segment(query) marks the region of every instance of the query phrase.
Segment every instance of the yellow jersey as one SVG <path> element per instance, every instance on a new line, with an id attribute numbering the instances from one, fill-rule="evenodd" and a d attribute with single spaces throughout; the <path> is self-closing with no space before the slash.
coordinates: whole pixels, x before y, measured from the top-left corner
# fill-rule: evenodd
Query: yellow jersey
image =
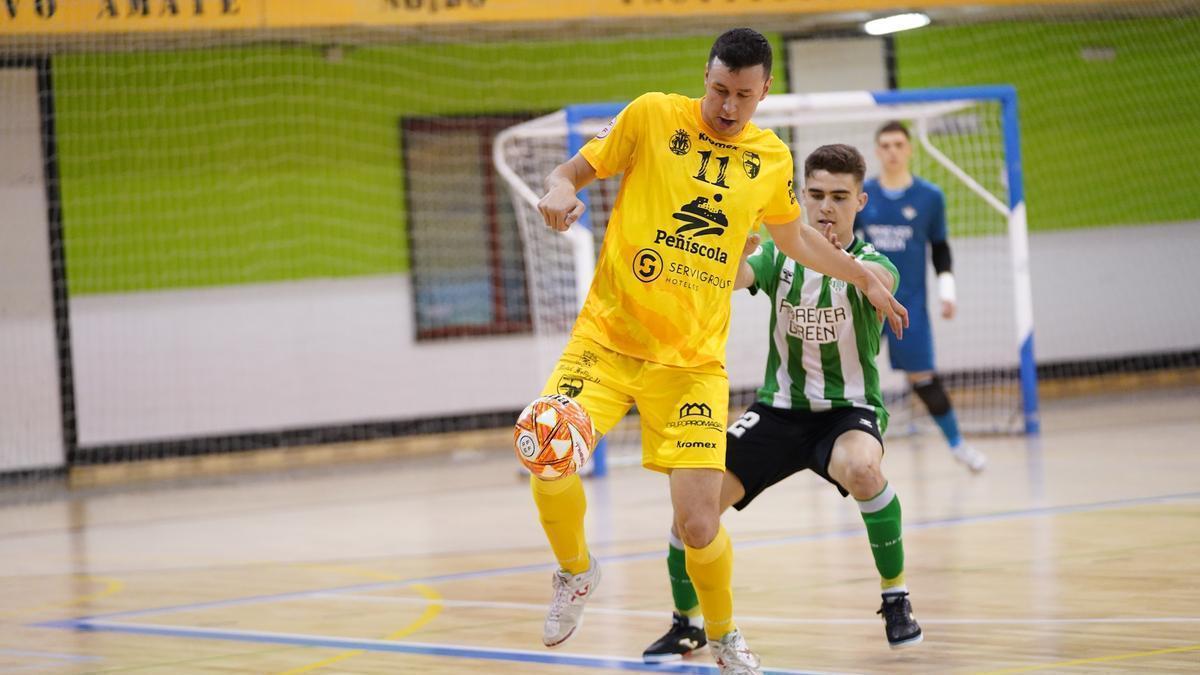
<path id="1" fill-rule="evenodd" d="M 794 164 L 790 149 L 772 132 L 749 123 L 736 137 L 720 138 L 701 118 L 699 99 L 653 92 L 635 99 L 604 129 L 580 150 L 600 178 L 623 174 L 586 301 L 573 331 L 621 353 L 657 363 L 685 367 L 715 363 L 723 365 L 731 312 L 730 297 L 741 254 L 750 231 L 760 223 L 783 224 L 801 215 L 793 187 Z"/>

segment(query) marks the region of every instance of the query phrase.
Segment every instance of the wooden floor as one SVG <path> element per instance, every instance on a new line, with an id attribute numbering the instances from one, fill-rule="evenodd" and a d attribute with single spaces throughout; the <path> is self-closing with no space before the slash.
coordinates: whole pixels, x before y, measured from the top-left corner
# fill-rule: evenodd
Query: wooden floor
<path id="1" fill-rule="evenodd" d="M 593 673 L 641 670 L 640 650 L 667 626 L 670 604 L 664 557 L 669 516 L 664 477 L 636 468 L 618 468 L 606 479 L 589 481 L 589 535 L 605 576 L 578 635 L 557 651 L 540 646 L 541 620 L 549 594 L 550 558 L 527 491 L 507 453 L 469 451 L 412 460 L 196 483 L 106 489 L 73 496 L 46 486 L 0 506 L 0 673 Z M 740 625 L 770 671 L 793 673 L 1021 673 L 1200 672 L 1200 389 L 1180 389 L 1149 394 L 1056 401 L 1046 406 L 1042 439 L 984 438 L 975 443 L 992 458 L 988 472 L 974 477 L 953 462 L 935 435 L 924 434 L 891 441 L 884 468 L 903 501 L 909 588 L 926 636 L 924 645 L 890 652 L 878 616 L 878 583 L 857 510 L 811 474 L 794 477 L 725 522 L 736 544 L 735 594 Z M 692 658 L 673 672 L 714 672 L 706 652 Z"/>

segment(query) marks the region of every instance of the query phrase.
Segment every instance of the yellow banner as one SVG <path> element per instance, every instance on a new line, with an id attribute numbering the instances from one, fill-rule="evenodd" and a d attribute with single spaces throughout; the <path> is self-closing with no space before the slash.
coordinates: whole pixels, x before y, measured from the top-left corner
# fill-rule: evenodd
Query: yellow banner
<path id="1" fill-rule="evenodd" d="M 272 27 L 345 25 L 390 26 L 411 26 L 480 23 L 530 23 L 600 19 L 644 19 L 715 16 L 805 14 L 828 12 L 866 11 L 891 11 L 897 6 L 895 0 L 339 0 L 264 0 L 269 23 Z M 923 0 L 920 5 L 926 8 L 962 6 L 1044 4 L 1081 4 L 1092 0 Z"/>
<path id="2" fill-rule="evenodd" d="M 418 26 L 485 23 L 531 23 L 601 19 L 658 19 L 674 17 L 801 14 L 838 11 L 887 11 L 896 6 L 894 0 L 0 0 L 0 35 L 73 34 L 124 32 L 164 32 L 272 28 L 360 26 Z M 923 0 L 921 7 L 979 6 L 978 0 Z M 986 0 L 981 4 L 1000 5 L 1047 4 L 1047 0 Z M 1048 0 L 1050 4 L 1077 4 L 1089 0 Z"/>
<path id="3" fill-rule="evenodd" d="M 0 0 L 0 36 L 7 34 L 78 34 L 124 32 L 165 32 L 256 28 L 266 25 L 263 0 Z"/>

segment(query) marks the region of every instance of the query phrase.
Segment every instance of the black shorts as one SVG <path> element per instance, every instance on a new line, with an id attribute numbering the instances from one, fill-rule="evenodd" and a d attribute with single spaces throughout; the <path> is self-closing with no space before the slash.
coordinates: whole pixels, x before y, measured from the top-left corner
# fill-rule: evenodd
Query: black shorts
<path id="1" fill-rule="evenodd" d="M 741 418 L 733 423 L 727 432 L 726 468 L 736 475 L 745 488 L 745 496 L 733 506 L 740 511 L 765 489 L 798 472 L 809 469 L 834 485 L 844 497 L 849 492 L 829 475 L 828 467 L 835 442 L 843 434 L 853 430 L 863 431 L 875 437 L 883 445 L 874 410 L 851 407 L 816 412 L 774 408 L 756 401 Z"/>

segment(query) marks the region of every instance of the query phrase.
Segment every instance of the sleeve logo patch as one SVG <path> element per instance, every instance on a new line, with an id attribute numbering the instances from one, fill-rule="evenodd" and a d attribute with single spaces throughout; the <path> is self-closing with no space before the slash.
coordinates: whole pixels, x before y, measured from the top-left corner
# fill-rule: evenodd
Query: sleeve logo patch
<path id="1" fill-rule="evenodd" d="M 607 137 L 612 129 L 615 125 L 617 118 L 613 118 L 599 131 L 595 137 L 597 139 L 603 139 Z"/>

